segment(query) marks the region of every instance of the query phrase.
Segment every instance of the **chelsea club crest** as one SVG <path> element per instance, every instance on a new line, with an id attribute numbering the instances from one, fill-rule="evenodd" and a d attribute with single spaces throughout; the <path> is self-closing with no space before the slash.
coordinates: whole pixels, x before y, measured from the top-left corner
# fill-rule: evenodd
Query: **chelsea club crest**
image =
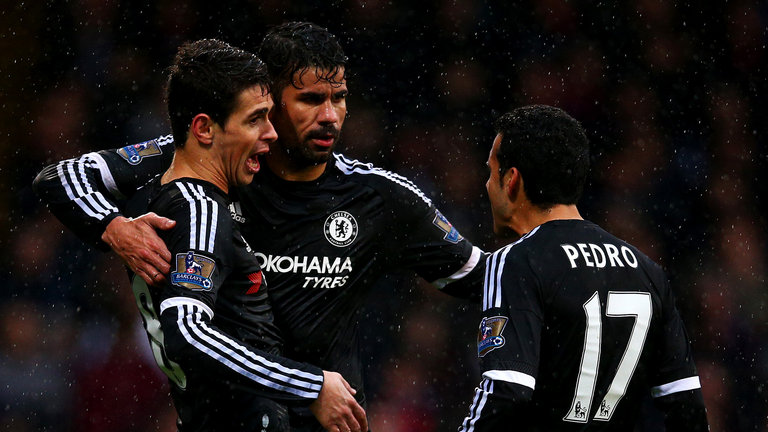
<path id="1" fill-rule="evenodd" d="M 326 220 L 324 226 L 324 233 L 327 240 L 333 245 L 339 247 L 345 247 L 349 245 L 356 239 L 358 232 L 358 224 L 354 217 L 349 213 L 345 211 L 339 211 L 331 214 Z"/>

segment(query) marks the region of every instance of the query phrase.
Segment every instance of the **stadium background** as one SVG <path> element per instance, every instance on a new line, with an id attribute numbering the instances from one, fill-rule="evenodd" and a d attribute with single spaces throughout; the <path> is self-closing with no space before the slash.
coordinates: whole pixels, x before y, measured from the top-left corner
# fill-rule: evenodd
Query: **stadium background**
<path id="1" fill-rule="evenodd" d="M 212 2 L 157 1 L 151 6 L 128 0 L 55 0 L 7 4 L 0 13 L 1 131 L 0 274 L 4 292 L 0 300 L 0 431 L 173 431 L 173 414 L 145 341 L 121 265 L 114 257 L 84 247 L 38 203 L 29 186 L 36 173 L 46 164 L 93 150 L 121 146 L 167 133 L 161 95 L 163 72 L 180 42 L 214 36 L 246 49 L 254 49 L 267 26 L 289 19 L 311 20 L 337 33 L 349 57 L 349 110 L 341 151 L 411 177 L 465 236 L 489 251 L 504 244 L 493 237 L 484 187 L 486 156 L 493 138 L 491 123 L 496 114 L 523 104 L 542 103 L 560 106 L 584 123 L 594 148 L 589 188 L 580 205 L 585 217 L 608 228 L 660 262 L 670 274 L 693 341 L 713 431 L 767 431 L 768 323 L 766 276 L 766 85 L 768 3 L 755 1 L 717 1 L 695 6 L 661 0 L 606 2 L 554 0 L 508 2 L 459 0 L 302 2 L 283 0 Z M 478 311 L 435 292 L 409 275 L 395 275 L 378 285 L 364 316 L 364 347 L 369 367 L 369 413 L 376 431 L 453 431 L 464 414 L 477 378 L 473 351 Z M 648 416 L 644 430 L 655 430 L 656 417 Z"/>

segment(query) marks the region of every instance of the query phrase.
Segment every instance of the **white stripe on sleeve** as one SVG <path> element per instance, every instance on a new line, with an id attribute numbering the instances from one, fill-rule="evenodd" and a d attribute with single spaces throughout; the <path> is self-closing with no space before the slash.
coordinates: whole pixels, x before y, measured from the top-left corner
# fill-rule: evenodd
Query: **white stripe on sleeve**
<path id="1" fill-rule="evenodd" d="M 217 231 L 218 212 L 219 206 L 213 199 L 205 195 L 202 186 L 197 185 L 197 189 L 199 194 L 211 204 L 211 214 L 209 231 L 207 249 L 203 249 L 209 252 L 213 252 L 215 243 L 215 239 Z"/>
<path id="2" fill-rule="evenodd" d="M 71 160 L 67 160 L 59 163 L 57 166 L 57 174 L 66 193 L 69 198 L 78 205 L 85 214 L 98 220 L 102 220 L 105 216 L 93 210 L 85 201 L 82 200 L 82 194 L 76 195 L 72 188 L 67 176 L 70 171 L 68 167 L 66 172 L 64 167 L 70 164 Z"/>
<path id="3" fill-rule="evenodd" d="M 88 162 L 87 157 L 82 157 L 78 162 L 78 170 L 80 177 L 80 181 L 85 189 L 86 193 L 86 198 L 93 204 L 95 209 L 100 209 L 99 212 L 105 215 L 118 211 L 118 209 L 111 205 L 100 192 L 94 192 L 86 175 L 85 169 Z"/>
<path id="4" fill-rule="evenodd" d="M 662 397 L 671 394 L 696 389 L 701 388 L 700 380 L 698 376 L 693 376 L 691 377 L 685 378 L 651 388 L 651 394 L 653 398 Z"/>
<path id="5" fill-rule="evenodd" d="M 493 298 L 495 294 L 495 278 L 498 259 L 499 251 L 492 254 L 488 259 L 486 270 L 486 277 L 484 289 L 483 311 L 490 309 L 493 302 Z"/>
<path id="6" fill-rule="evenodd" d="M 498 266 L 495 275 L 496 277 L 494 283 L 494 290 L 491 307 L 501 307 L 502 293 L 502 277 L 507 255 L 511 249 L 511 247 L 507 247 L 500 255 Z"/>
<path id="7" fill-rule="evenodd" d="M 210 197 L 206 195 L 202 185 L 186 184 L 189 195 L 188 199 L 196 199 L 200 209 L 199 214 L 199 226 L 197 248 L 201 250 L 213 253 L 215 244 L 218 214 L 218 203 Z"/>
<path id="8" fill-rule="evenodd" d="M 113 195 L 119 198 L 125 198 L 118 188 L 110 170 L 108 165 L 101 155 L 95 152 L 91 152 L 83 156 L 83 159 L 91 161 L 98 171 L 104 184 L 109 192 Z"/>
<path id="9" fill-rule="evenodd" d="M 512 248 L 535 234 L 539 228 L 538 226 L 513 243 L 501 248 L 492 254 L 488 259 L 486 266 L 486 275 L 484 287 L 483 309 L 484 311 L 493 307 L 501 307 L 501 280 L 507 255 Z"/>
<path id="10" fill-rule="evenodd" d="M 463 278 L 475 268 L 484 254 L 482 250 L 477 247 L 473 246 L 472 252 L 470 257 L 464 265 L 455 273 L 445 278 L 437 280 L 431 283 L 440 290 L 448 284 Z"/>
<path id="11" fill-rule="evenodd" d="M 485 379 L 480 383 L 480 387 L 475 389 L 475 395 L 472 403 L 470 407 L 470 413 L 464 420 L 459 430 L 461 432 L 474 432 L 475 428 L 475 424 L 481 416 L 489 395 L 493 393 L 494 386 L 493 381 Z"/>
<path id="12" fill-rule="evenodd" d="M 363 163 L 359 161 L 348 158 L 340 154 L 333 153 L 336 160 L 335 166 L 345 174 L 353 174 L 376 175 L 383 177 L 407 189 L 423 200 L 427 205 L 432 205 L 431 200 L 410 180 L 396 173 L 376 167 L 369 163 Z"/>
<path id="13" fill-rule="evenodd" d="M 187 297 L 172 297 L 163 301 L 160 305 L 160 311 L 161 315 L 166 309 L 173 307 L 180 307 L 183 305 L 193 305 L 201 308 L 203 312 L 205 312 L 209 319 L 213 320 L 214 314 L 212 309 L 203 302 L 199 300 Z"/>
<path id="14" fill-rule="evenodd" d="M 197 207 L 196 200 L 192 198 L 185 185 L 181 183 L 176 183 L 177 187 L 178 187 L 182 194 L 188 202 L 190 206 L 190 223 L 189 246 L 190 249 L 196 249 L 197 240 Z"/>
<path id="15" fill-rule="evenodd" d="M 535 384 L 536 380 L 533 376 L 516 371 L 506 370 L 490 370 L 483 373 L 481 377 L 496 381 L 502 381 L 521 385 L 535 390 Z"/>
<path id="16" fill-rule="evenodd" d="M 178 302 L 177 324 L 181 333 L 189 344 L 198 350 L 243 376 L 263 386 L 309 399 L 316 399 L 319 395 L 323 380 L 322 376 L 316 375 L 296 369 L 289 368 L 269 360 L 256 354 L 229 337 L 209 327 L 202 319 L 203 309 L 196 304 L 189 302 L 185 304 Z"/>

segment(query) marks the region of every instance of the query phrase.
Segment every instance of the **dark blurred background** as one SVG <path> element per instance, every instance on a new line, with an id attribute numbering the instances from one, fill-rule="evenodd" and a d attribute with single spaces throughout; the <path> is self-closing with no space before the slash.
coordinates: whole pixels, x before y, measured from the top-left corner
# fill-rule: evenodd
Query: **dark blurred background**
<path id="1" fill-rule="evenodd" d="M 169 132 L 161 92 L 164 73 L 179 43 L 204 37 L 217 37 L 245 49 L 255 49 L 267 26 L 291 19 L 314 21 L 338 35 L 349 57 L 349 111 L 340 151 L 412 178 L 463 234 L 485 250 L 494 250 L 511 239 L 494 239 L 484 186 L 494 116 L 519 105 L 541 103 L 562 107 L 585 125 L 594 150 L 589 187 L 580 205 L 583 215 L 633 244 L 666 267 L 693 342 L 713 431 L 768 431 L 768 291 L 766 287 L 766 156 L 768 3 L 761 1 L 676 2 L 663 0 L 600 2 L 581 0 L 498 1 L 440 0 L 414 1 L 155 1 L 152 5 L 126 0 L 55 0 L 6 3 L 0 12 L 0 192 L 0 256 L 3 291 L 0 306 L 0 431 L 173 431 L 174 415 L 164 382 L 151 357 L 121 264 L 114 256 L 85 247 L 56 221 L 33 195 L 29 184 L 45 164 L 95 150 L 123 146 Z M 454 431 L 465 414 L 475 385 L 479 380 L 474 351 L 479 309 L 442 295 L 410 275 L 394 274 L 379 284 L 363 317 L 371 420 L 375 431 Z M 658 430 L 658 419 L 649 413 L 643 430 Z"/>

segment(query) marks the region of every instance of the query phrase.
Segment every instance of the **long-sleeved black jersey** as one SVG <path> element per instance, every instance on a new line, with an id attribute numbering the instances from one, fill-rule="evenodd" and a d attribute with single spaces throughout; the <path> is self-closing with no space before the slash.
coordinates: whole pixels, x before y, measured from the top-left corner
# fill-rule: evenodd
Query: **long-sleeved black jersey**
<path id="1" fill-rule="evenodd" d="M 515 243 L 502 248 L 488 258 L 484 288 L 483 315 L 478 334 L 478 354 L 483 378 L 460 430 L 465 432 L 507 430 L 510 424 L 522 431 L 632 431 L 643 399 L 650 394 L 666 416 L 667 430 L 706 431 L 708 427 L 700 386 L 687 337 L 670 288 L 662 269 L 635 248 L 585 220 L 549 221 L 536 228 Z"/>
<path id="2" fill-rule="evenodd" d="M 159 175 L 131 199 L 126 212 L 127 216 L 137 216 L 150 211 L 177 221 L 175 227 L 160 234 L 172 254 L 171 270 L 167 283 L 160 287 L 149 286 L 140 278 L 132 275 L 132 287 L 157 364 L 169 378 L 182 431 L 239 430 L 254 420 L 244 420 L 258 414 L 257 425 L 262 423 L 262 413 L 252 413 L 257 407 L 242 403 L 262 397 L 277 401 L 309 403 L 318 397 L 323 381 L 322 369 L 279 356 L 282 340 L 275 325 L 269 301 L 267 284 L 253 251 L 240 234 L 239 227 L 230 216 L 228 196 L 210 183 L 195 179 L 180 179 L 161 186 Z M 229 408 L 234 404 L 239 404 L 237 411 Z"/>
<path id="3" fill-rule="evenodd" d="M 265 168 L 254 179 L 251 185 L 238 189 L 231 208 L 234 219 L 240 223 L 243 235 L 256 252 L 270 285 L 270 293 L 276 321 L 285 338 L 285 354 L 291 358 L 316 364 L 324 369 L 340 372 L 358 391 L 357 398 L 363 402 L 362 369 L 359 357 L 357 311 L 376 281 L 385 273 L 406 269 L 414 271 L 450 295 L 480 299 L 485 255 L 465 239 L 414 184 L 397 174 L 334 154 L 322 176 L 311 182 L 284 181 Z M 58 218 L 79 235 L 96 243 L 108 222 L 119 214 L 118 198 L 133 194 L 135 189 L 153 175 L 164 171 L 172 159 L 172 137 L 167 136 L 121 149 L 101 151 L 46 167 L 35 181 L 35 189 Z"/>

